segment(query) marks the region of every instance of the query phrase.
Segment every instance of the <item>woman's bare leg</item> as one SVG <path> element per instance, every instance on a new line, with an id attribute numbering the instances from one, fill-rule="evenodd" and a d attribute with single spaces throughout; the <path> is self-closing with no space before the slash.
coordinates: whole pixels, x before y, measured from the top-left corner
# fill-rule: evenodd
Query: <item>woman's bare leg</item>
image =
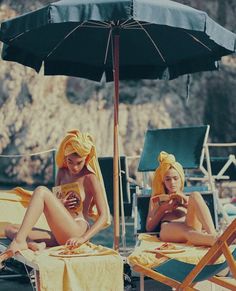
<path id="1" fill-rule="evenodd" d="M 37 228 L 33 228 L 29 233 L 29 234 L 27 238 L 27 244 L 29 248 L 35 251 L 35 250 L 39 250 L 48 247 L 56 246 L 57 242 L 51 231 L 46 230 Z M 9 224 L 5 229 L 5 236 L 10 239 L 13 240 L 18 232 L 19 230 L 21 225 L 13 224 Z"/>
<path id="2" fill-rule="evenodd" d="M 87 224 L 84 222 L 79 223 L 81 224 L 75 222 L 72 217 L 69 213 L 59 201 L 46 187 L 41 186 L 36 188 L 33 194 L 29 205 L 26 212 L 22 223 L 19 230 L 16 235 L 9 247 L 14 253 L 19 250 L 27 249 L 27 244 L 26 240 L 33 227 L 36 223 L 42 213 L 44 213 L 48 223 L 51 229 L 54 236 L 59 244 L 64 244 L 70 237 L 75 236 L 79 237 L 79 236 L 83 235 L 87 228 Z"/>
<path id="3" fill-rule="evenodd" d="M 210 212 L 207 206 L 200 193 L 198 192 L 193 192 L 190 196 L 188 201 L 188 205 L 186 217 L 186 224 L 194 229 L 194 230 L 201 231 L 202 226 L 208 234 L 212 234 L 216 235 L 216 231 L 214 226 Z"/>
<path id="4" fill-rule="evenodd" d="M 197 231 L 192 228 L 188 226 L 183 222 L 172 222 L 168 223 L 163 223 L 161 227 L 160 237 L 162 241 L 170 242 L 183 243 L 190 242 L 195 245 L 200 245 L 211 246 L 214 244 L 215 240 L 215 235 L 211 234 L 209 234 Z"/>

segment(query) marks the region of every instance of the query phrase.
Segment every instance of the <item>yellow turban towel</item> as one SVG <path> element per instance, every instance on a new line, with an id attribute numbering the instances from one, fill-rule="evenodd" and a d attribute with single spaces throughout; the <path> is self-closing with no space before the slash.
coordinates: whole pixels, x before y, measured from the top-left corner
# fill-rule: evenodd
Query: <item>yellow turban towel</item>
<path id="1" fill-rule="evenodd" d="M 184 179 L 185 179 L 184 175 L 184 171 L 182 166 L 180 163 L 176 162 L 175 156 L 167 153 L 163 151 L 159 154 L 158 161 L 159 159 L 159 166 L 156 170 L 154 174 L 152 185 L 152 196 L 154 196 L 162 194 L 167 194 L 164 185 L 163 181 L 166 173 L 170 168 L 174 168 L 178 173 L 180 177 L 181 181 L 181 191 L 183 191 L 184 185 Z"/>
<path id="2" fill-rule="evenodd" d="M 77 130 L 70 130 L 67 134 L 62 141 L 57 152 L 56 157 L 56 163 L 59 168 L 67 167 L 65 161 L 65 157 L 73 153 L 77 153 L 81 157 L 86 157 L 85 164 L 88 170 L 94 173 L 98 178 L 102 186 L 105 200 L 106 202 L 108 214 L 109 218 L 106 225 L 110 225 L 110 213 L 103 179 L 97 157 L 96 150 L 92 137 L 87 133 L 82 133 Z M 93 199 L 89 208 L 88 215 L 92 218 L 96 220 L 98 216 L 97 210 L 95 204 L 95 200 Z"/>

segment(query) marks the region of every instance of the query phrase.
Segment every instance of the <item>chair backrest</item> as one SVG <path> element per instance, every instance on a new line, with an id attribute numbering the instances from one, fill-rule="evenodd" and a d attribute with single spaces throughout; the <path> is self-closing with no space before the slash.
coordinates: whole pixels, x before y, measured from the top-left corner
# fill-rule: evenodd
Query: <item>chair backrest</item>
<path id="1" fill-rule="evenodd" d="M 151 195 L 140 195 L 134 194 L 134 234 L 137 235 L 141 233 L 147 233 L 146 228 L 146 221 L 148 213 L 149 205 L 149 203 Z M 210 211 L 215 227 L 218 228 L 217 209 L 216 197 L 215 196 L 212 192 L 208 191 L 203 191 L 205 192 L 201 192 L 202 196 Z M 158 234 L 159 231 L 158 228 L 152 233 L 154 233 Z M 191 193 L 185 193 L 187 195 Z"/>
<path id="2" fill-rule="evenodd" d="M 103 178 L 107 196 L 108 202 L 110 209 L 112 215 L 113 213 L 113 157 L 98 157 L 98 161 L 100 166 Z M 120 166 L 121 180 L 121 184 L 119 178 L 119 182 L 120 196 L 121 194 L 121 188 L 123 193 L 123 198 L 124 204 L 131 204 L 130 191 L 130 189 L 128 179 L 128 168 L 127 159 L 125 156 L 121 156 L 120 159 Z M 124 207 L 125 209 L 128 207 Z"/>
<path id="3" fill-rule="evenodd" d="M 147 130 L 146 132 L 143 150 L 141 154 L 140 162 L 138 167 L 138 171 L 142 172 L 153 171 L 157 168 L 159 164 L 157 160 L 158 155 L 162 150 L 175 155 L 177 161 L 181 163 L 184 169 L 196 169 L 200 168 L 204 158 L 204 145 L 206 144 L 209 132 L 209 125 L 204 125 L 200 126 L 184 127 L 163 129 Z"/>

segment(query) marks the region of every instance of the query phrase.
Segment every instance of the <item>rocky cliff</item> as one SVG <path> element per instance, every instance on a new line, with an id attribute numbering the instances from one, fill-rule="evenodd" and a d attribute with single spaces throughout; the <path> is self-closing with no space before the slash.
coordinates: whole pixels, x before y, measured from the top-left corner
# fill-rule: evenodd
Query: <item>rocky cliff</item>
<path id="1" fill-rule="evenodd" d="M 18 64 L 0 61 L 0 154 L 27 154 L 55 148 L 67 130 L 78 127 L 81 131 L 88 131 L 94 135 L 100 156 L 112 155 L 113 145 L 113 84 L 101 84 L 86 80 L 61 76 L 51 77 L 46 77 Z M 211 124 L 210 136 L 212 141 L 229 142 L 236 141 L 235 121 L 236 103 L 236 63 L 235 56 L 224 58 L 219 71 L 212 73 L 199 73 L 193 75 L 190 88 L 190 98 L 186 101 L 186 77 L 181 77 L 172 81 L 146 80 L 121 82 L 120 95 L 120 111 L 119 115 L 120 129 L 120 153 L 128 155 L 138 155 L 143 145 L 144 135 L 147 128 L 164 128 L 168 127 L 198 124 Z M 51 172 L 51 168 L 47 158 L 34 159 L 28 164 L 29 157 L 21 158 L 16 157 L 10 161 L 2 157 L 0 173 L 9 179 L 16 179 L 23 180 L 29 183 L 42 176 L 44 180 L 48 180 Z M 178 1 L 208 12 L 211 17 L 232 31 L 236 31 L 236 3 L 232 0 L 213 0 L 207 1 L 188 0 Z M 0 21 L 34 9 L 53 1 L 5 0 L 0 0 Z"/>

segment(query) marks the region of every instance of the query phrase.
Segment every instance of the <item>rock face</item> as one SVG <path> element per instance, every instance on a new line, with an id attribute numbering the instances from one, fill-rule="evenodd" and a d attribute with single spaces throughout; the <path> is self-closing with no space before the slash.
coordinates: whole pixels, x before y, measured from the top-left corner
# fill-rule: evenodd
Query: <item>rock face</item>
<path id="1" fill-rule="evenodd" d="M 61 76 L 51 77 L 46 77 L 18 64 L 0 61 L 0 154 L 11 155 L 36 153 L 56 147 L 67 130 L 74 128 L 90 132 L 95 138 L 99 156 L 112 155 L 113 147 L 113 85 L 96 83 L 86 80 Z M 120 135 L 120 154 L 131 155 L 139 154 L 143 144 L 146 128 L 162 128 L 198 124 L 211 124 L 211 140 L 215 142 L 231 142 L 236 140 L 235 122 L 236 102 L 236 62 L 235 57 L 225 57 L 219 72 L 198 74 L 193 74 L 190 90 L 190 99 L 186 101 L 186 77 L 181 77 L 176 80 L 170 81 L 146 80 L 121 82 L 119 123 Z M 1 166 L 0 175 L 9 181 L 22 180 L 32 184 L 37 179 L 46 182 L 51 179 L 52 171 L 49 158 L 43 154 L 40 159 L 27 157 L 10 159 L 0 158 Z M 203 1 L 178 1 L 208 12 L 210 16 L 232 31 L 236 31 L 236 23 L 235 19 L 236 5 L 234 1 L 228 0 L 223 1 L 219 0 Z M 34 9 L 53 1 L 5 0 L 0 0 L 0 21 Z"/>

